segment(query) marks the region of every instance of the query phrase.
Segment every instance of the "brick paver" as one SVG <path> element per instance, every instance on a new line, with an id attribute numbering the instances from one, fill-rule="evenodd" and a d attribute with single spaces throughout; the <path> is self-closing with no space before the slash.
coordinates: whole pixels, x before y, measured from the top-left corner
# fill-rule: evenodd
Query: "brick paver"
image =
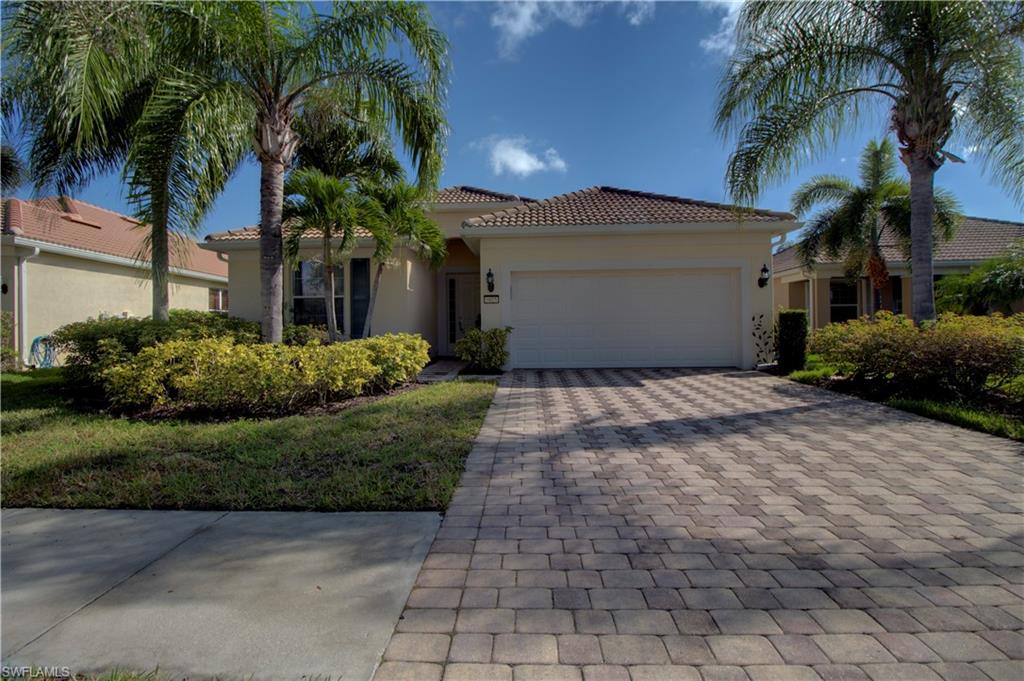
<path id="1" fill-rule="evenodd" d="M 749 371 L 643 370 L 518 371 L 503 378 L 460 483 L 375 679 L 475 679 L 552 679 L 636 681 L 647 679 L 995 680 L 1024 678 L 1024 446 Z"/>

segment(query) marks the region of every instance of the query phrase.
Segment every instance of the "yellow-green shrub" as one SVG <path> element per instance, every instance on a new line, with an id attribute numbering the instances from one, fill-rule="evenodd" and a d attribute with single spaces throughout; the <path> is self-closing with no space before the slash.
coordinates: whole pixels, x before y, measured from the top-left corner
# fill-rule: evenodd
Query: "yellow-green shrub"
<path id="1" fill-rule="evenodd" d="M 429 345 L 421 336 L 408 334 L 387 334 L 354 341 L 348 344 L 359 344 L 371 351 L 373 363 L 381 369 L 380 373 L 374 381 L 374 387 L 380 389 L 388 389 L 394 386 L 414 379 L 429 361 Z"/>
<path id="2" fill-rule="evenodd" d="M 267 414 L 291 412 L 306 406 L 355 396 L 374 388 L 388 388 L 413 378 L 428 361 L 426 342 L 417 336 L 402 334 L 329 345 L 314 342 L 303 346 L 290 346 L 279 344 L 237 344 L 230 338 L 213 338 L 193 340 L 174 340 L 142 349 L 139 353 L 105 369 L 103 375 L 107 396 L 114 405 L 126 410 L 143 410 L 162 407 L 202 412 Z"/>
<path id="3" fill-rule="evenodd" d="M 811 341 L 811 351 L 820 354 L 823 361 L 834 366 L 843 374 L 855 380 L 864 382 L 892 395 L 966 399 L 976 398 L 990 386 L 1013 380 L 1024 373 L 1024 313 L 1008 317 L 943 314 L 934 322 L 919 327 L 901 315 L 879 312 L 873 322 L 865 318 L 828 326 L 815 332 Z"/>

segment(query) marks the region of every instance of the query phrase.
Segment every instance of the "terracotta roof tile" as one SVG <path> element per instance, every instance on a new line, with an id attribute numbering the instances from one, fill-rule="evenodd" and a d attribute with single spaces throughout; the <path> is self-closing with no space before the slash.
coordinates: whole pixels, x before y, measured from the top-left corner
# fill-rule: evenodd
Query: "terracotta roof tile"
<path id="1" fill-rule="evenodd" d="M 993 220 L 976 217 L 964 217 L 953 239 L 936 245 L 933 257 L 933 262 L 980 261 L 992 258 L 1004 253 L 1013 242 L 1019 239 L 1024 239 L 1024 223 Z M 887 262 L 904 262 L 906 258 L 894 234 L 887 229 L 882 232 L 881 244 L 883 256 Z M 800 261 L 794 245 L 773 255 L 773 271 L 779 272 L 800 267 Z M 841 262 L 842 258 L 830 258 L 824 254 L 819 256 L 816 262 L 822 264 Z"/>
<path id="2" fill-rule="evenodd" d="M 603 186 L 596 186 L 466 220 L 464 225 L 473 227 L 600 225 L 626 224 L 631 225 L 724 222 L 734 222 L 740 219 L 751 221 L 778 221 L 795 219 L 791 214 L 757 209 L 744 212 L 740 218 L 736 207 L 727 205 L 671 196 Z"/>
<path id="3" fill-rule="evenodd" d="M 143 255 L 146 233 L 146 226 L 132 218 L 76 199 L 50 197 L 33 200 L 9 199 L 3 202 L 3 232 L 68 247 L 147 262 Z M 195 242 L 186 240 L 187 248 L 172 254 L 172 267 L 226 277 L 228 273 L 227 263 L 219 259 L 216 254 L 199 248 Z"/>
<path id="4" fill-rule="evenodd" d="M 205 238 L 205 242 L 248 241 L 256 241 L 259 237 L 259 226 L 253 225 L 209 234 Z M 302 237 L 305 239 L 321 239 L 322 233 L 318 230 L 307 230 Z M 355 234 L 357 238 L 372 238 L 372 234 L 367 230 L 361 227 L 356 227 Z"/>
<path id="5" fill-rule="evenodd" d="M 515 201 L 531 202 L 535 200 L 514 194 L 503 193 L 471 186 L 462 185 L 443 188 L 438 190 L 433 203 L 440 204 L 481 203 L 495 203 Z"/>

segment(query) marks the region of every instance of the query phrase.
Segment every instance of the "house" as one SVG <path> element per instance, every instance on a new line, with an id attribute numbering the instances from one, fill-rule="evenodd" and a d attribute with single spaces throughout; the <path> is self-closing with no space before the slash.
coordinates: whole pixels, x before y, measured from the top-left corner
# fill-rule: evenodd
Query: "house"
<path id="1" fill-rule="evenodd" d="M 707 366 L 750 366 L 754 364 L 753 317 L 772 312 L 771 288 L 766 285 L 772 238 L 798 228 L 792 214 L 760 210 L 741 212 L 731 206 L 611 187 L 592 187 L 539 201 L 473 187 L 452 187 L 440 190 L 428 211 L 447 236 L 448 258 L 439 271 L 432 271 L 404 248 L 397 248 L 384 274 L 373 320 L 373 333 L 417 332 L 430 342 L 435 355 L 451 355 L 456 341 L 470 328 L 512 327 L 509 368 Z M 234 315 L 255 320 L 260 318 L 258 228 L 252 227 L 211 234 L 201 247 L 229 255 L 229 294 Z M 345 255 L 338 270 L 336 305 L 343 328 L 358 337 L 365 317 L 370 283 L 372 242 L 367 233 L 359 233 L 355 248 Z M 285 316 L 289 321 L 323 323 L 325 316 L 317 257 L 320 241 L 311 237 L 300 252 L 301 263 L 285 280 Z"/>
<path id="2" fill-rule="evenodd" d="M 830 323 L 850 320 L 866 314 L 872 292 L 870 283 L 866 277 L 853 282 L 846 277 L 841 259 L 833 259 L 823 254 L 819 256 L 812 271 L 803 267 L 794 245 L 774 254 L 772 268 L 773 290 L 776 307 L 808 309 L 812 328 L 820 328 Z M 964 217 L 953 239 L 936 245 L 933 258 L 934 275 L 937 279 L 945 275 L 966 273 L 982 262 L 1005 253 L 1013 242 L 1024 237 L 1024 223 Z M 886 261 L 890 279 L 881 292 L 882 309 L 909 315 L 912 296 L 910 266 L 893 233 L 885 229 L 881 238 L 882 254 Z"/>
<path id="3" fill-rule="evenodd" d="M 35 200 L 9 199 L 3 202 L 0 283 L 2 310 L 11 313 L 15 324 L 14 345 L 26 363 L 34 338 L 47 335 L 64 324 L 102 316 L 145 316 L 151 313 L 150 263 L 143 259 L 146 227 L 132 218 L 75 199 L 46 198 Z M 172 254 L 170 285 L 170 304 L 172 308 L 227 311 L 228 264 L 214 253 L 200 250 L 194 242 L 186 240 Z"/>

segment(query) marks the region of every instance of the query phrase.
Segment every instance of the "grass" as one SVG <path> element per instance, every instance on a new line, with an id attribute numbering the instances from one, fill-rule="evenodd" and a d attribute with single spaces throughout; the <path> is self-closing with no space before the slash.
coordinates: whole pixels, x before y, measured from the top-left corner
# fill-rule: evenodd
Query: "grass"
<path id="1" fill-rule="evenodd" d="M 73 409 L 66 400 L 67 389 L 58 370 L 0 375 L 3 444 L 0 475 L 4 507 L 266 510 L 443 510 L 450 501 L 495 389 L 494 384 L 462 381 L 428 385 L 355 405 L 338 413 L 200 423 L 178 420 L 150 422 Z"/>
<path id="2" fill-rule="evenodd" d="M 882 402 L 888 406 L 973 430 L 1016 440 L 1024 441 L 1024 420 L 987 408 L 953 402 L 900 398 L 890 398 Z M 786 377 L 796 382 L 828 388 L 833 387 L 830 379 L 839 375 L 839 370 L 824 362 L 819 355 L 809 354 L 805 369 L 792 372 Z M 1024 392 L 1024 376 L 1001 388 L 1008 402 L 1020 402 Z M 871 395 L 853 392 L 856 396 L 866 399 L 872 399 Z"/>

